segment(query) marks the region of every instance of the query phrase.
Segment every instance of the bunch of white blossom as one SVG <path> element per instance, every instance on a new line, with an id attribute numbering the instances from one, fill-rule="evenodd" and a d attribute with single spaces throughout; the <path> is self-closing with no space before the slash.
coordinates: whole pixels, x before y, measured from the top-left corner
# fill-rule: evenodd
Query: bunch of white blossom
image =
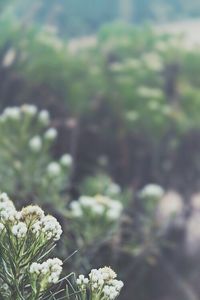
<path id="1" fill-rule="evenodd" d="M 57 258 L 52 258 L 54 259 L 49 259 L 46 261 L 45 261 L 42 263 L 33 262 L 30 267 L 30 274 L 31 274 L 34 281 L 37 281 L 40 286 L 40 290 L 43 290 L 48 287 L 48 285 L 54 284 L 58 283 L 62 269 L 62 264 L 63 264 L 61 260 Z"/>
<path id="2" fill-rule="evenodd" d="M 82 294 L 85 295 L 89 292 L 90 298 L 91 299 L 98 299 L 113 300 L 117 298 L 118 297 L 123 286 L 124 285 L 122 281 L 116 279 L 117 276 L 115 272 L 109 267 L 103 267 L 105 268 L 96 269 L 92 269 L 90 273 L 89 274 L 88 278 L 83 275 L 79 275 L 79 276 L 76 281 L 78 286 L 80 289 Z"/>
<path id="3" fill-rule="evenodd" d="M 149 184 L 147 185 L 141 190 L 139 194 L 141 198 L 143 198 L 147 199 L 152 198 L 160 199 L 164 196 L 164 192 L 165 193 L 163 188 L 159 185 L 155 184 Z"/>
<path id="4" fill-rule="evenodd" d="M 120 225 L 121 216 L 123 211 L 123 206 L 121 202 L 117 200 L 111 199 L 105 196 L 97 195 L 93 197 L 87 196 L 81 196 L 78 200 L 70 202 L 68 213 L 68 217 L 70 221 L 69 228 L 73 234 L 74 238 L 74 248 L 83 248 L 86 254 L 88 249 L 94 249 L 93 254 L 100 248 L 102 243 L 107 240 L 111 240 L 114 235 L 117 231 Z M 90 257 L 88 261 L 82 260 L 81 265 L 90 265 Z M 70 249 L 69 253 L 73 250 L 69 244 L 68 247 Z"/>
<path id="5" fill-rule="evenodd" d="M 83 196 L 82 196 L 76 201 L 71 202 L 70 207 L 72 216 L 77 217 L 83 217 L 88 215 L 88 212 L 98 217 L 104 216 L 107 220 L 112 221 L 113 221 L 117 220 L 120 216 L 122 212 L 123 208 L 121 202 L 109 198 L 101 195 L 96 195 L 95 197 Z"/>

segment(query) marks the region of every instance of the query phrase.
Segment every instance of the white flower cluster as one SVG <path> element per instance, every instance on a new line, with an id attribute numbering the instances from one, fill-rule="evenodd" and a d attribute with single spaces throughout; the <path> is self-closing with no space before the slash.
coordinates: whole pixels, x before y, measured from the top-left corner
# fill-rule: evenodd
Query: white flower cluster
<path id="1" fill-rule="evenodd" d="M 55 139 L 57 137 L 57 133 L 58 134 L 56 129 L 54 128 L 50 128 L 45 132 L 45 136 L 44 136 L 46 140 L 50 140 L 50 141 Z"/>
<path id="2" fill-rule="evenodd" d="M 60 175 L 61 171 L 61 167 L 59 163 L 52 161 L 54 162 L 50 162 L 47 167 L 47 172 L 50 177 L 55 177 L 59 175 Z"/>
<path id="3" fill-rule="evenodd" d="M 3 123 L 4 122 L 8 120 L 20 120 L 23 114 L 27 116 L 31 116 L 32 117 L 36 115 L 37 111 L 37 107 L 34 105 L 25 104 L 20 107 L 9 107 L 5 108 L 3 112 L 0 117 L 0 119 Z"/>
<path id="4" fill-rule="evenodd" d="M 40 220 L 34 223 L 32 229 L 34 233 L 38 236 L 42 233 L 47 240 L 53 239 L 55 241 L 59 240 L 62 233 L 62 229 L 56 218 L 52 216 L 48 215 L 46 216 L 45 216 Z"/>
<path id="5" fill-rule="evenodd" d="M 123 207 L 121 203 L 119 201 L 111 199 L 107 197 L 99 195 L 98 195 L 94 197 L 85 196 L 81 196 L 78 201 L 72 201 L 70 205 L 71 212 L 74 217 L 80 217 L 85 215 L 83 214 L 87 214 L 88 209 L 92 214 L 101 216 L 105 215 L 108 219 L 113 221 L 119 218 L 121 213 L 122 213 Z"/>
<path id="6" fill-rule="evenodd" d="M 33 233 L 38 237 L 41 235 L 42 239 L 51 240 L 55 241 L 59 240 L 62 233 L 62 229 L 55 217 L 49 215 L 45 216 L 43 211 L 40 207 L 31 205 L 24 208 L 19 212 L 15 209 L 15 207 L 13 203 L 8 197 L 5 193 L 0 195 L 0 234 L 4 229 L 4 225 L 8 222 L 11 226 L 11 230 L 14 236 L 18 238 L 22 238 L 26 236 L 29 227 Z"/>
<path id="7" fill-rule="evenodd" d="M 123 282 L 119 280 L 116 279 L 116 273 L 109 267 L 103 267 L 105 268 L 95 269 L 91 270 L 90 274 L 89 274 L 88 278 L 83 275 L 78 276 L 77 281 L 76 281 L 78 286 L 81 290 L 92 289 L 92 292 L 102 296 L 102 299 L 109 300 L 113 300 L 117 298 L 118 297 L 123 286 Z"/>
<path id="8" fill-rule="evenodd" d="M 164 195 L 165 192 L 164 191 L 162 187 L 156 184 L 149 184 L 147 185 L 141 190 L 139 194 L 141 198 L 150 198 L 161 199 Z"/>
<path id="9" fill-rule="evenodd" d="M 61 165 L 65 166 L 66 167 L 70 167 L 72 165 L 73 161 L 73 159 L 71 155 L 66 153 L 66 154 L 63 155 L 60 160 Z"/>
<path id="10" fill-rule="evenodd" d="M 44 280 L 49 284 L 56 284 L 59 280 L 60 275 L 62 271 L 62 264 L 63 264 L 61 260 L 57 258 L 52 258 L 54 259 L 49 259 L 46 261 L 42 263 L 37 263 L 35 262 L 31 264 L 30 269 L 30 273 L 37 276 L 40 280 Z"/>
<path id="11" fill-rule="evenodd" d="M 25 220 L 29 219 L 32 220 L 36 219 L 37 220 L 41 220 L 44 216 L 44 212 L 39 206 L 35 205 L 30 205 L 22 209 L 21 214 L 21 218 Z"/>
<path id="12" fill-rule="evenodd" d="M 0 117 L 0 121 L 3 123 L 10 120 L 17 121 L 22 121 L 24 117 L 25 118 L 29 117 L 29 119 L 34 117 L 36 118 L 37 116 L 37 119 L 42 126 L 46 127 L 49 123 L 50 118 L 49 113 L 47 110 L 41 110 L 39 113 L 37 108 L 35 105 L 25 104 L 19 107 L 6 107 Z M 34 152 L 38 152 L 41 150 L 42 144 L 42 139 L 39 135 L 35 135 L 30 139 L 29 144 L 30 149 Z M 57 136 L 57 130 L 54 128 L 50 128 L 45 132 L 44 137 L 45 139 L 50 141 L 54 140 Z"/>
<path id="13" fill-rule="evenodd" d="M 14 120 L 21 120 L 19 119 L 23 116 L 28 116 L 33 117 L 37 115 L 38 112 L 38 121 L 44 125 L 48 125 L 50 117 L 49 116 L 49 112 L 46 110 L 41 110 L 39 113 L 37 108 L 35 105 L 27 104 L 23 104 L 22 106 L 18 107 L 17 106 L 13 107 L 9 107 L 5 108 L 3 112 L 0 117 L 1 121 Z"/>
<path id="14" fill-rule="evenodd" d="M 13 203 L 8 197 L 6 193 L 2 193 L 1 195 L 0 193 L 0 220 L 3 222 L 9 221 L 12 222 L 16 221 L 20 219 L 20 213 L 16 211 L 15 207 Z"/>
<path id="15" fill-rule="evenodd" d="M 56 177 L 60 175 L 62 170 L 62 167 L 68 168 L 72 166 L 73 160 L 71 155 L 66 153 L 60 159 L 60 163 L 55 161 L 50 162 L 47 166 L 47 174 L 52 178 Z"/>
<path id="16" fill-rule="evenodd" d="M 42 141 L 41 137 L 37 135 L 30 139 L 29 144 L 30 149 L 34 152 L 39 152 L 41 150 L 42 146 Z"/>
<path id="17" fill-rule="evenodd" d="M 50 120 L 49 112 L 46 110 L 41 110 L 39 113 L 38 118 L 41 123 L 45 125 L 48 125 Z"/>
<path id="18" fill-rule="evenodd" d="M 26 224 L 22 222 L 20 222 L 16 224 L 12 227 L 12 231 L 13 235 L 20 239 L 21 238 L 25 237 L 28 229 L 27 228 Z"/>

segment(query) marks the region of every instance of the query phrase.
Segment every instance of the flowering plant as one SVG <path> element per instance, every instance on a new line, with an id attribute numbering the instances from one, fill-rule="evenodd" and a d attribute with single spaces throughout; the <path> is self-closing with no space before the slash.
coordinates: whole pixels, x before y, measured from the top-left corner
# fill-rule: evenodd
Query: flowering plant
<path id="1" fill-rule="evenodd" d="M 72 161 L 71 155 L 67 154 L 63 155 L 59 161 L 54 160 L 50 152 L 52 145 L 57 136 L 57 130 L 50 126 L 50 119 L 48 111 L 44 110 L 38 111 L 37 106 L 24 104 L 20 107 L 9 107 L 4 110 L 0 117 L 0 132 L 1 136 L 0 145 L 0 181 L 1 189 L 7 192 L 11 195 L 18 194 L 19 198 L 23 201 L 27 198 L 32 199 L 33 201 L 41 199 L 45 202 L 52 203 L 60 198 L 60 192 L 64 190 L 68 181 L 70 168 Z"/>
<path id="2" fill-rule="evenodd" d="M 92 264 L 93 259 L 95 259 L 100 250 L 102 246 L 109 245 L 120 226 L 121 215 L 123 210 L 123 206 L 121 202 L 102 195 L 97 195 L 92 197 L 83 195 L 77 200 L 72 201 L 69 206 L 69 211 L 68 209 L 67 215 L 69 222 L 68 230 L 73 238 L 73 248 L 79 249 L 81 252 L 81 261 L 78 256 L 74 256 L 74 267 L 79 270 L 83 267 L 83 270 L 88 270 Z M 69 253 L 72 252 L 71 243 L 67 242 L 67 246 Z"/>
<path id="3" fill-rule="evenodd" d="M 124 283 L 115 279 L 116 275 L 110 268 L 103 268 L 98 270 L 92 270 L 87 280 L 82 274 L 77 280 L 77 284 L 73 289 L 74 293 L 70 296 L 66 289 L 62 289 L 58 286 L 56 293 L 53 289 L 54 285 L 62 282 L 67 276 L 63 279 L 60 279 L 63 262 L 57 258 L 48 258 L 49 254 L 55 246 L 55 242 L 60 239 L 62 232 L 61 226 L 55 218 L 49 215 L 45 215 L 43 211 L 40 207 L 31 205 L 24 208 L 20 211 L 17 211 L 12 201 L 8 197 L 6 193 L 0 194 L 0 251 L 1 255 L 0 260 L 0 298 L 8 300 L 14 299 L 18 300 L 23 299 L 30 300 L 49 299 L 74 299 L 72 295 L 77 294 L 76 299 L 87 299 L 86 290 L 90 295 L 90 300 L 111 299 L 115 299 L 118 295 Z M 61 293 L 65 295 L 60 298 Z"/>
<path id="4" fill-rule="evenodd" d="M 77 241 L 79 241 L 79 247 L 85 245 L 89 245 L 93 244 L 95 239 L 96 240 L 103 236 L 103 240 L 105 240 L 119 223 L 118 221 L 122 212 L 123 207 L 120 201 L 114 200 L 105 196 L 97 195 L 93 197 L 87 196 L 82 196 L 76 201 L 71 201 L 70 206 L 69 216 L 73 225 L 73 229 L 76 233 L 77 237 Z"/>
<path id="5" fill-rule="evenodd" d="M 83 295 L 83 299 L 87 299 L 87 291 L 89 291 L 92 300 L 113 300 L 117 298 L 118 297 L 122 287 L 123 287 L 123 282 L 119 280 L 116 279 L 117 275 L 116 274 L 112 269 L 108 267 L 103 267 L 105 268 L 96 269 L 92 269 L 90 273 L 89 274 L 88 278 L 83 275 L 79 275 L 79 276 L 76 281 L 78 286 L 80 290 Z"/>

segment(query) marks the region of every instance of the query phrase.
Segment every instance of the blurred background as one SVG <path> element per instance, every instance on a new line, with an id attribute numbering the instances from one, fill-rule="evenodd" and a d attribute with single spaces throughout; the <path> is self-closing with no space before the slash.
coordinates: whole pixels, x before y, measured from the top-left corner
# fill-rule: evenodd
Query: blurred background
<path id="1" fill-rule="evenodd" d="M 14 198 L 18 206 L 33 202 L 37 203 L 58 217 L 64 228 L 63 242 L 59 245 L 58 255 L 64 258 L 79 250 L 67 260 L 66 271 L 76 270 L 86 273 L 92 268 L 106 263 L 115 269 L 125 284 L 120 300 L 200 300 L 200 34 L 200 2 L 196 0 L 153 0 L 84 0 L 0 0 L 0 189 Z"/>

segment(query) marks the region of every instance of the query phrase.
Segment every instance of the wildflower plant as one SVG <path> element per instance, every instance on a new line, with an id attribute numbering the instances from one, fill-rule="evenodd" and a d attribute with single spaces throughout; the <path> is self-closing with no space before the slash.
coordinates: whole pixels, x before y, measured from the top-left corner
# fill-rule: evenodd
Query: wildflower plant
<path id="1" fill-rule="evenodd" d="M 127 240 L 124 249 L 130 253 L 134 256 L 138 257 L 143 256 L 148 263 L 152 258 L 155 259 L 159 253 L 163 242 L 163 229 L 159 226 L 157 213 L 162 200 L 165 194 L 165 191 L 160 185 L 151 183 L 145 186 L 138 192 L 137 197 L 134 204 L 136 209 L 132 216 L 132 228 L 129 228 L 130 231 L 128 240 Z"/>
<path id="2" fill-rule="evenodd" d="M 6 193 L 0 194 L 0 290 L 0 298 L 6 300 L 17 299 L 35 300 L 44 299 L 74 299 L 81 300 L 88 299 L 87 294 L 91 300 L 110 299 L 115 299 L 118 295 L 124 283 L 115 279 L 116 275 L 111 269 L 107 267 L 91 271 L 88 280 L 81 274 L 76 281 L 73 274 L 74 279 L 72 283 L 68 280 L 69 275 L 60 280 L 63 267 L 63 262 L 58 258 L 49 258 L 50 253 L 55 246 L 55 243 L 60 239 L 62 232 L 61 226 L 55 218 L 49 215 L 45 215 L 43 210 L 40 207 L 31 205 L 23 208 L 21 211 L 17 211 L 12 201 L 8 197 Z M 69 286 L 69 290 L 67 287 L 63 289 L 60 285 L 64 284 L 64 280 Z M 74 291 L 70 294 L 68 292 L 71 288 Z"/>
<path id="3" fill-rule="evenodd" d="M 119 280 L 116 279 L 117 276 L 115 272 L 109 267 L 103 267 L 105 268 L 96 269 L 92 269 L 90 273 L 89 274 L 88 278 L 83 275 L 79 275 L 79 276 L 76 281 L 79 288 L 84 296 L 83 299 L 87 299 L 87 291 L 89 291 L 91 298 L 89 299 L 98 300 L 104 299 L 107 300 L 113 300 L 117 298 L 118 297 L 123 286 L 123 282 Z"/>
<path id="4" fill-rule="evenodd" d="M 69 206 L 68 215 L 68 220 L 69 222 L 68 229 L 72 237 L 73 243 L 73 247 L 80 250 L 80 256 L 74 256 L 74 268 L 76 265 L 76 269 L 80 270 L 88 271 L 92 265 L 94 259 L 96 262 L 97 255 L 103 246 L 109 245 L 113 239 L 118 230 L 120 226 L 120 222 L 123 209 L 123 206 L 121 202 L 102 195 L 97 195 L 92 197 L 83 195 L 77 200 L 72 201 Z M 67 246 L 69 253 L 74 249 L 71 249 L 71 244 L 67 242 Z"/>
<path id="5" fill-rule="evenodd" d="M 69 175 L 72 159 L 69 154 L 65 154 L 58 160 L 53 160 L 51 153 L 51 148 L 58 134 L 56 129 L 50 126 L 50 117 L 47 110 L 38 111 L 37 106 L 24 104 L 20 107 L 6 107 L 0 117 L 0 132 L 1 136 L 0 145 L 0 183 L 1 189 L 5 191 L 11 195 L 18 194 L 21 201 L 30 198 L 34 201 L 40 199 L 49 203 L 58 200 L 61 192 L 65 189 L 69 179 Z"/>
<path id="6" fill-rule="evenodd" d="M 31 205 L 24 208 L 20 211 L 17 211 L 12 201 L 8 197 L 4 192 L 0 197 L 0 250 L 1 254 L 0 265 L 0 278 L 2 287 L 0 292 L 4 300 L 5 299 L 44 299 L 42 298 L 46 293 L 48 288 L 53 284 L 58 283 L 62 268 L 62 262 L 57 258 L 49 259 L 45 261 L 46 256 L 54 246 L 55 242 L 60 239 L 62 232 L 61 226 L 55 218 L 49 215 L 45 216 L 44 212 L 40 207 Z"/>
<path id="7" fill-rule="evenodd" d="M 106 239 L 118 226 L 120 217 L 123 209 L 123 206 L 120 201 L 114 200 L 110 198 L 101 195 L 97 195 L 93 197 L 86 196 L 82 196 L 76 201 L 72 201 L 70 204 L 69 215 L 73 229 L 76 234 L 76 238 L 80 246 L 92 245 L 96 239 L 96 241 L 100 238 Z"/>

